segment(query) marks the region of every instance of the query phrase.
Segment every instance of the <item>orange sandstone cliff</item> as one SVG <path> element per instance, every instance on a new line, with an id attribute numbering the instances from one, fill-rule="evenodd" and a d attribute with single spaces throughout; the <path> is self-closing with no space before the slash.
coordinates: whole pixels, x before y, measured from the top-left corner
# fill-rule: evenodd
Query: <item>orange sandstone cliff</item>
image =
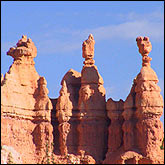
<path id="1" fill-rule="evenodd" d="M 160 93 L 161 88 L 157 85 L 158 79 L 156 74 L 151 67 L 150 62 L 152 59 L 148 56 L 152 48 L 151 44 L 148 37 L 139 37 L 136 39 L 140 54 L 142 55 L 142 67 L 140 72 L 134 80 L 131 90 L 125 101 L 121 100 L 115 101 L 110 97 L 106 102 L 105 97 L 106 92 L 103 85 L 104 81 L 94 63 L 94 47 L 95 43 L 94 38 L 91 33 L 86 41 L 82 43 L 82 56 L 85 60 L 81 73 L 71 69 L 66 73 L 61 82 L 61 89 L 58 98 L 50 99 L 48 95 L 47 83 L 44 77 L 40 76 L 35 69 L 33 60 L 37 54 L 37 50 L 32 40 L 23 35 L 16 45 L 6 53 L 14 58 L 13 63 L 10 67 L 8 72 L 3 76 L 1 73 L 1 163 L 12 163 L 25 164 L 30 163 L 35 164 L 39 163 L 56 164 L 96 164 L 100 163 L 105 164 L 164 164 L 164 151 L 160 147 L 164 138 L 163 131 L 163 126 L 160 120 L 163 110 L 163 99 Z"/>

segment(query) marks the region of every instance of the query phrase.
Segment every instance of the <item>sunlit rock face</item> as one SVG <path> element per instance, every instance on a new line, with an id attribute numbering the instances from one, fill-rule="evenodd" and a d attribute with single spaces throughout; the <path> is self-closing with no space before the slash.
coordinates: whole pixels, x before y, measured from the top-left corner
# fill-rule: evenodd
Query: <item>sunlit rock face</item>
<path id="1" fill-rule="evenodd" d="M 8 72 L 7 72 L 2 81 L 2 76 L 1 79 L 1 92 L 2 96 L 1 105 L 2 111 L 3 116 L 18 117 L 23 119 L 36 120 L 41 120 L 50 121 L 50 111 L 52 107 L 51 103 L 47 95 L 48 94 L 47 83 L 44 77 L 40 77 L 37 72 L 34 66 L 35 62 L 34 64 L 33 58 L 37 56 L 37 50 L 34 44 L 31 39 L 27 39 L 27 37 L 23 35 L 21 39 L 18 42 L 16 47 L 11 47 L 7 53 L 7 55 L 11 56 L 14 58 L 13 63 L 10 67 Z"/>
<path id="2" fill-rule="evenodd" d="M 72 154 L 70 153 L 75 154 L 77 153 L 78 141 L 78 136 L 77 127 L 79 123 L 78 114 L 78 103 L 79 91 L 81 83 L 81 73 L 78 72 L 72 69 L 70 69 L 65 75 L 63 78 L 61 83 L 62 87 L 60 91 L 60 95 L 57 101 L 56 108 L 56 112 L 57 110 L 56 116 L 58 119 L 59 123 L 58 128 L 60 136 L 59 135 L 60 151 L 62 155 Z"/>
<path id="3" fill-rule="evenodd" d="M 87 40 L 84 41 L 82 47 L 82 55 L 84 59 L 85 57 L 84 65 L 81 72 L 81 87 L 79 91 L 79 97 L 78 108 L 80 112 L 79 116 L 80 122 L 78 126 L 79 136 L 79 146 L 78 148 L 79 152 L 83 151 L 87 154 L 91 155 L 96 161 L 96 163 L 98 163 L 103 160 L 107 147 L 107 120 L 106 107 L 105 94 L 105 90 L 103 86 L 103 80 L 99 73 L 97 68 L 94 64 L 94 59 L 93 61 L 94 53 L 94 46 L 95 42 L 93 36 L 90 34 Z"/>
<path id="4" fill-rule="evenodd" d="M 163 99 L 160 93 L 161 89 L 157 84 L 159 79 L 149 63 L 153 59 L 148 56 L 153 47 L 148 37 L 139 37 L 136 39 L 140 54 L 142 55 L 142 67 L 139 73 L 134 80 L 129 94 L 125 101 L 121 100 L 115 101 L 110 97 L 106 102 L 105 97 L 106 92 L 103 86 L 104 82 L 95 65 L 94 56 L 94 47 L 95 43 L 93 35 L 91 33 L 86 41 L 82 43 L 82 56 L 85 60 L 81 73 L 71 69 L 63 76 L 61 83 L 61 87 L 58 98 L 49 99 L 46 79 L 38 74 L 35 68 L 35 64 L 33 59 L 37 56 L 37 50 L 32 40 L 23 35 L 14 48 L 13 46 L 6 54 L 14 58 L 13 63 L 5 75 L 1 74 L 1 141 L 2 149 L 1 156 L 2 158 L 1 163 L 21 163 L 39 164 L 43 163 L 64 164 L 93 164 L 97 163 L 108 164 L 164 164 L 164 150 L 160 149 L 163 139 L 163 126 L 160 120 L 163 110 Z"/>
<path id="5" fill-rule="evenodd" d="M 160 94 L 161 88 L 157 85 L 158 79 L 156 74 L 151 67 L 150 60 L 151 62 L 152 58 L 148 57 L 148 55 L 152 49 L 151 43 L 148 37 L 139 37 L 136 39 L 140 54 L 142 55 L 142 67 L 140 72 L 134 80 L 130 93 L 126 99 L 123 108 L 124 110 L 122 114 L 123 118 L 120 121 L 124 119 L 122 126 L 123 136 L 121 136 L 121 130 L 116 139 L 119 139 L 117 144 L 120 145 L 122 140 L 123 144 L 115 151 L 115 147 L 111 147 L 115 144 L 109 145 L 109 148 L 107 155 L 106 153 L 106 158 L 103 163 L 107 163 L 132 164 L 164 164 L 164 150 L 161 150 L 160 146 L 162 145 L 163 137 L 164 137 L 163 132 L 163 125 L 160 118 L 163 113 L 163 99 Z M 115 130 L 109 128 L 109 144 L 111 144 L 113 139 L 111 134 Z M 113 109 L 113 101 L 109 100 L 107 103 L 108 107 L 112 107 L 106 109 Z M 112 127 L 113 122 L 113 118 L 117 118 L 110 116 L 112 123 L 110 127 Z"/>
<path id="6" fill-rule="evenodd" d="M 2 126 L 1 131 L 2 134 L 1 139 L 2 144 L 14 147 L 17 152 L 22 154 L 22 161 L 25 163 L 35 163 L 41 160 L 45 152 L 45 140 L 47 139 L 49 144 L 53 140 L 52 133 L 51 116 L 52 104 L 48 96 L 48 90 L 46 86 L 47 83 L 44 77 L 39 76 L 36 70 L 35 70 L 33 58 L 37 56 L 37 50 L 34 44 L 31 39 L 23 35 L 16 45 L 16 47 L 12 47 L 7 53 L 7 55 L 12 56 L 14 60 L 8 71 L 5 76 L 1 76 L 1 116 L 1 122 Z M 38 156 L 37 158 L 36 153 Z"/>
<path id="7" fill-rule="evenodd" d="M 160 118 L 163 113 L 163 99 L 160 93 L 160 87 L 156 84 L 158 83 L 158 79 L 156 74 L 150 66 L 150 62 L 153 58 L 148 57 L 149 52 L 150 52 L 152 47 L 148 37 L 138 37 L 137 40 L 140 54 L 141 53 L 142 57 L 142 61 L 143 61 L 141 70 L 136 79 L 136 85 L 135 90 L 136 94 L 135 99 L 136 112 L 135 114 L 137 118 L 136 129 L 137 127 L 137 143 L 139 148 L 143 155 L 149 159 L 152 163 L 158 163 L 162 160 L 160 147 L 162 143 L 163 136 L 163 126 L 161 120 L 160 122 Z"/>

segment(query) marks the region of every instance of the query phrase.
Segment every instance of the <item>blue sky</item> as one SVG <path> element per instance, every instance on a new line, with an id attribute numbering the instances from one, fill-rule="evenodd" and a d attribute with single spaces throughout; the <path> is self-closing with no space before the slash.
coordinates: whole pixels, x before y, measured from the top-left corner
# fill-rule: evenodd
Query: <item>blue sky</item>
<path id="1" fill-rule="evenodd" d="M 10 47 L 14 46 L 23 34 L 32 39 L 37 48 L 37 56 L 34 60 L 36 69 L 40 76 L 44 76 L 47 81 L 47 86 L 49 90 L 49 97 L 56 98 L 59 96 L 60 84 L 63 77 L 67 71 L 72 68 L 80 73 L 83 66 L 82 49 L 82 42 L 87 39 L 89 34 L 92 33 L 96 42 L 95 47 L 95 63 L 104 81 L 104 86 L 106 90 L 106 98 L 111 98 L 115 100 L 121 99 L 125 100 L 130 91 L 133 80 L 140 71 L 142 61 L 136 43 L 136 36 L 148 36 L 152 44 L 152 50 L 149 56 L 152 57 L 151 65 L 160 80 L 158 84 L 162 89 L 161 93 L 164 99 L 164 1 L 85 1 L 12 1 L 1 1 L 1 73 L 5 74 L 8 70 L 13 61 L 12 57 L 6 55 L 6 53 Z M 162 116 L 160 120 L 164 121 Z"/>

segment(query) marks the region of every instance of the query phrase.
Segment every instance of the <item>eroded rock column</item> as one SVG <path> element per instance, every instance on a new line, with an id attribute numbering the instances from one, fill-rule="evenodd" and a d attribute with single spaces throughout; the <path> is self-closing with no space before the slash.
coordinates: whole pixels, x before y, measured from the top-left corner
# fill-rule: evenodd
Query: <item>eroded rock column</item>
<path id="1" fill-rule="evenodd" d="M 65 75 L 61 83 L 62 87 L 60 91 L 60 95 L 57 101 L 56 109 L 57 111 L 56 115 L 58 119 L 59 123 L 58 129 L 59 129 L 60 136 L 59 138 L 60 146 L 60 150 L 62 155 L 73 154 L 77 153 L 78 142 L 78 138 L 77 125 L 79 124 L 78 115 L 78 92 L 80 88 L 80 83 L 81 75 L 80 73 L 75 71 L 72 69 L 70 69 Z"/>
<path id="2" fill-rule="evenodd" d="M 163 156 L 161 152 L 160 147 L 162 143 L 163 137 L 163 125 L 161 121 L 160 122 L 160 118 L 163 112 L 163 99 L 161 95 L 160 94 L 161 89 L 160 88 L 157 84 L 158 83 L 158 79 L 156 74 L 152 69 L 150 66 L 150 61 L 153 59 L 147 56 L 150 52 L 152 48 L 152 46 L 150 42 L 148 37 L 138 37 L 136 41 L 139 48 L 139 51 L 142 56 L 142 67 L 140 72 L 137 77 L 136 82 L 137 84 L 135 88 L 136 96 L 136 102 L 135 104 L 137 109 L 136 112 L 136 116 L 138 119 L 138 121 L 136 125 L 138 132 L 137 140 L 138 146 L 145 157 L 145 161 L 149 163 L 162 163 L 163 161 Z"/>
<path id="3" fill-rule="evenodd" d="M 78 149 L 80 153 L 81 152 L 85 151 L 85 154 L 91 155 L 96 161 L 98 163 L 101 159 L 102 161 L 105 154 L 107 142 L 107 122 L 106 113 L 105 94 L 105 90 L 103 86 L 103 80 L 99 73 L 97 68 L 94 64 L 94 59 L 93 61 L 94 53 L 94 46 L 95 42 L 93 36 L 90 34 L 87 40 L 83 42 L 82 49 L 83 54 L 82 55 L 85 59 L 83 68 L 81 72 L 81 87 L 79 93 L 79 97 L 78 108 L 80 112 L 80 125 L 78 126 L 79 136 L 79 145 Z"/>
<path id="4" fill-rule="evenodd" d="M 150 65 L 150 61 L 152 60 L 148 55 L 152 48 L 151 44 L 148 37 L 139 37 L 136 39 L 140 54 L 142 55 L 142 67 L 140 72 L 135 78 L 130 92 L 124 103 L 122 115 L 124 121 L 122 125 L 123 136 L 121 138 L 121 132 L 116 135 L 116 139 L 122 138 L 123 143 L 121 145 L 117 150 L 115 150 L 119 143 L 115 144 L 115 140 L 113 143 L 113 134 L 116 127 L 112 128 L 114 122 L 113 119 L 115 116 L 113 112 L 113 100 L 109 99 L 107 103 L 107 109 L 109 113 L 111 119 L 111 123 L 109 131 L 111 142 L 109 142 L 109 149 L 105 159 L 102 163 L 111 164 L 164 164 L 164 150 L 159 149 L 162 144 L 163 138 L 163 125 L 159 118 L 163 112 L 163 99 L 160 93 L 160 87 L 156 84 L 158 83 L 158 79 L 156 74 L 153 70 Z"/>
<path id="5" fill-rule="evenodd" d="M 60 91 L 60 97 L 58 99 L 56 107 L 57 111 L 57 114 L 56 114 L 58 118 L 59 122 L 59 127 L 58 127 L 60 134 L 60 150 L 62 155 L 67 155 L 68 153 L 66 142 L 67 138 L 67 136 L 70 130 L 70 126 L 69 122 L 68 122 L 70 118 L 72 115 L 72 103 L 70 101 L 69 97 L 69 93 L 67 91 L 66 83 L 67 82 L 63 81 L 62 87 Z"/>

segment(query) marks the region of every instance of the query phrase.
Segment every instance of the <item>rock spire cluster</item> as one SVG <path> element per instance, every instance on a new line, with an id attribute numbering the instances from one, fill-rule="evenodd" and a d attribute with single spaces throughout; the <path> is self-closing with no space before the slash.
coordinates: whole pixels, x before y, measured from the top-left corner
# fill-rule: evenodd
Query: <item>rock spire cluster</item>
<path id="1" fill-rule="evenodd" d="M 135 77 L 129 94 L 125 101 L 121 100 L 115 101 L 110 97 L 106 102 L 105 97 L 106 92 L 103 85 L 104 83 L 103 79 L 99 73 L 94 60 L 94 50 L 95 40 L 91 33 L 86 41 L 82 43 L 82 56 L 85 60 L 82 68 L 81 73 L 71 69 L 65 74 L 61 82 L 61 88 L 58 98 L 52 99 L 48 97 L 47 81 L 44 77 L 39 75 L 35 69 L 35 64 L 34 59 L 37 55 L 37 49 L 31 39 L 24 35 L 18 42 L 15 47 L 10 48 L 6 54 L 14 58 L 13 63 L 5 75 L 1 74 L 1 123 L 2 125 L 1 130 L 2 158 L 1 163 L 24 163 L 31 163 L 35 164 L 39 163 L 74 164 L 96 164 L 100 163 L 105 164 L 164 164 L 164 151 L 160 147 L 164 138 L 163 130 L 163 126 L 160 118 L 163 113 L 163 99 L 160 93 L 161 89 L 157 84 L 159 79 L 151 66 L 150 62 L 152 58 L 148 56 L 152 49 L 152 45 L 148 37 L 136 37 L 137 45 L 142 56 L 142 67 L 139 74 Z"/>

